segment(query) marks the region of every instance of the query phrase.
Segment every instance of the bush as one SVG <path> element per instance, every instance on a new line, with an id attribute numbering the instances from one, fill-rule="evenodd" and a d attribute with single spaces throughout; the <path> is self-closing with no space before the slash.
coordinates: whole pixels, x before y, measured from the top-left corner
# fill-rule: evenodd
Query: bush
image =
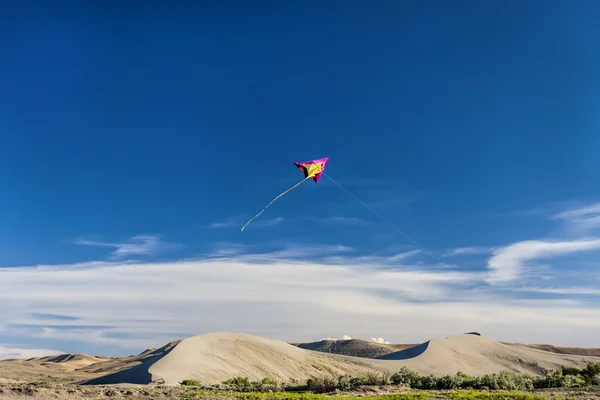
<path id="1" fill-rule="evenodd" d="M 352 383 L 352 377 L 349 375 L 343 375 L 338 377 L 338 388 L 341 390 L 348 390 L 352 388 L 353 388 Z"/>
<path id="2" fill-rule="evenodd" d="M 261 382 L 261 384 L 266 385 L 278 385 L 278 382 L 271 378 L 265 377 Z"/>
<path id="3" fill-rule="evenodd" d="M 328 376 L 324 376 L 326 377 L 311 378 L 307 380 L 307 388 L 314 393 L 328 393 L 334 391 L 336 388 L 336 384 L 334 380 Z"/>
<path id="4" fill-rule="evenodd" d="M 366 385 L 371 386 L 382 385 L 386 385 L 390 383 L 390 374 L 385 372 L 381 374 L 379 374 L 372 372 L 368 372 L 363 381 L 365 386 Z"/>
<path id="5" fill-rule="evenodd" d="M 250 386 L 251 382 L 250 384 L 249 378 L 245 377 L 234 377 L 236 378 L 231 378 L 223 382 L 225 385 L 242 386 Z"/>
<path id="6" fill-rule="evenodd" d="M 184 386 L 202 386 L 202 384 L 198 381 L 196 380 L 186 379 L 179 383 Z"/>
<path id="7" fill-rule="evenodd" d="M 600 374 L 599 374 L 592 376 L 592 385 L 600 386 Z"/>
<path id="8" fill-rule="evenodd" d="M 586 385 L 586 381 L 585 380 L 582 376 L 578 375 L 568 375 L 563 377 L 563 387 L 571 388 L 572 387 L 581 387 Z"/>
<path id="9" fill-rule="evenodd" d="M 534 385 L 536 389 L 539 388 L 558 388 L 563 386 L 563 380 L 564 378 L 562 374 L 561 370 L 554 370 L 556 371 L 551 371 L 541 377 L 537 377 L 534 381 Z"/>
<path id="10" fill-rule="evenodd" d="M 586 368 L 582 370 L 581 374 L 584 379 L 588 385 L 590 385 L 594 384 L 593 381 L 594 377 L 600 375 L 600 363 L 589 363 L 586 367 Z"/>
<path id="11" fill-rule="evenodd" d="M 565 366 L 564 365 L 561 369 L 562 374 L 563 376 L 572 375 L 581 375 L 582 372 L 583 371 L 575 367 Z"/>
<path id="12" fill-rule="evenodd" d="M 398 385 L 412 388 L 416 388 L 417 384 L 421 378 L 420 374 L 407 368 L 408 367 L 402 367 L 400 370 L 391 375 L 390 380 L 393 385 Z"/>

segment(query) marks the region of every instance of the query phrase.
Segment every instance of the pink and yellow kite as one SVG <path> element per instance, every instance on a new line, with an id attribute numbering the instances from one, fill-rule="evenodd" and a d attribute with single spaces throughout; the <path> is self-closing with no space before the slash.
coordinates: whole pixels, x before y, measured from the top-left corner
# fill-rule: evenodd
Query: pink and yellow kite
<path id="1" fill-rule="evenodd" d="M 294 161 L 294 164 L 302 171 L 304 175 L 304 179 L 292 187 L 287 190 L 276 197 L 255 216 L 248 221 L 241 229 L 243 231 L 250 222 L 257 217 L 262 214 L 265 210 L 267 208 L 280 197 L 297 187 L 304 182 L 309 179 L 313 179 L 315 183 L 319 181 L 321 177 L 324 172 L 328 159 L 328 157 L 323 158 L 301 163 Z"/>

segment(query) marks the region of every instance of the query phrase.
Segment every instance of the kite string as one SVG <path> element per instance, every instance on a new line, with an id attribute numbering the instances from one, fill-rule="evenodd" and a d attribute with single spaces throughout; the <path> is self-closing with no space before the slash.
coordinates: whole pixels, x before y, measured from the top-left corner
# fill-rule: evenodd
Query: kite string
<path id="1" fill-rule="evenodd" d="M 422 246 L 420 245 L 413 239 L 390 222 L 353 194 L 340 184 L 324 172 L 322 173 L 335 184 L 355 199 L 381 219 L 389 225 L 408 239 L 418 247 L 427 253 L 433 258 L 437 261 L 442 264 L 446 267 L 448 267 L 444 262 L 440 260 L 436 257 L 430 252 Z"/>
<path id="2" fill-rule="evenodd" d="M 292 187 L 280 194 L 276 197 L 266 206 L 256 215 L 249 220 L 241 229 L 242 232 L 250 222 L 259 216 L 274 202 L 279 198 L 295 188 L 306 181 L 308 179 L 312 177 L 313 176 L 308 176 L 302 180 Z"/>

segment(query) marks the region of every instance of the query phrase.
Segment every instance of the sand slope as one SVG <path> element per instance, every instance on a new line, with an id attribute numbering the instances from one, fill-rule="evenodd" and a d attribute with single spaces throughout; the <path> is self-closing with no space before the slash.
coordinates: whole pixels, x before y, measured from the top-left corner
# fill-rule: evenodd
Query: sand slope
<path id="1" fill-rule="evenodd" d="M 543 370 L 555 369 L 565 365 L 583 367 L 589 362 L 599 362 L 600 358 L 596 357 L 558 354 L 530 348 L 513 346 L 501 343 L 484 336 L 465 334 L 453 336 L 443 339 L 433 339 L 418 346 L 379 357 L 379 360 L 405 366 L 423 373 L 440 374 L 454 374 L 459 371 L 474 375 L 498 372 L 504 370 L 533 374 L 540 374 Z"/>
<path id="2" fill-rule="evenodd" d="M 557 346 L 545 344 L 532 344 L 510 343 L 505 343 L 510 345 L 515 346 L 531 348 L 556 353 L 563 354 L 580 355 L 600 357 L 600 348 L 587 348 L 571 347 Z"/>
<path id="3" fill-rule="evenodd" d="M 363 376 L 370 372 L 394 372 L 405 366 L 422 373 L 439 375 L 454 374 L 459 371 L 475 375 L 510 370 L 538 374 L 542 372 L 542 368 L 553 369 L 564 365 L 585 366 L 588 361 L 600 362 L 600 358 L 559 354 L 528 348 L 521 348 L 500 343 L 483 336 L 464 334 L 441 339 L 434 339 L 414 347 L 385 355 L 377 359 L 370 359 L 323 353 L 304 349 L 282 342 L 239 333 L 214 333 L 187 338 L 166 352 L 157 355 L 132 368 L 88 382 L 92 384 L 131 383 L 143 384 L 163 380 L 168 384 L 177 384 L 185 379 L 195 379 L 207 384 L 219 383 L 234 376 L 243 376 L 257 381 L 267 376 L 282 381 L 303 381 L 313 376 L 349 374 L 355 376 Z"/>

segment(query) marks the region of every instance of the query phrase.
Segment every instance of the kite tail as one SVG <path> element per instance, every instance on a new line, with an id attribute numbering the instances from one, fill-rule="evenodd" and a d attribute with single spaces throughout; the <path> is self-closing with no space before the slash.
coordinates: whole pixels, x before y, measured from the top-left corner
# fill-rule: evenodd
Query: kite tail
<path id="1" fill-rule="evenodd" d="M 310 178 L 312 178 L 312 176 L 308 176 L 292 187 L 280 194 L 276 197 L 266 206 L 256 215 L 247 222 L 241 229 L 242 232 L 250 222 L 262 214 L 265 210 L 267 208 L 274 202 L 279 198 L 297 187 L 304 182 Z"/>

